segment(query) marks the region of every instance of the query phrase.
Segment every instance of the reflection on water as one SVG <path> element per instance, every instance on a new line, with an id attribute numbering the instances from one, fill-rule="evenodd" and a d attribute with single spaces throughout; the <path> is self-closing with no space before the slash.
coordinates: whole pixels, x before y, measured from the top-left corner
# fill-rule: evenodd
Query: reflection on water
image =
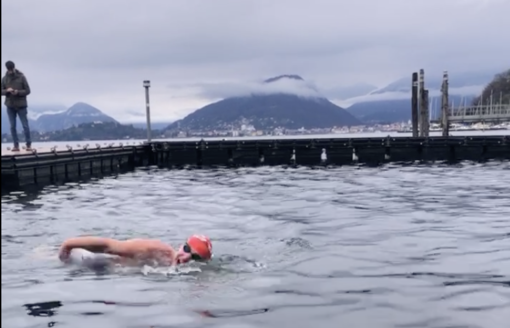
<path id="1" fill-rule="evenodd" d="M 36 193 L 15 193 L 2 197 L 2 327 L 278 327 L 290 323 L 296 327 L 506 327 L 510 310 L 510 182 L 510 163 L 491 163 L 482 164 L 464 163 L 455 167 L 440 166 L 359 168 L 353 167 L 318 169 L 305 168 L 289 169 L 276 167 L 222 170 L 139 170 L 118 177 L 44 189 Z M 213 239 L 215 257 L 207 264 L 192 263 L 178 268 L 121 268 L 106 273 L 61 265 L 56 257 L 58 246 L 66 237 L 89 234 L 120 238 L 144 237 L 159 238 L 177 247 L 191 233 L 205 233 Z"/>

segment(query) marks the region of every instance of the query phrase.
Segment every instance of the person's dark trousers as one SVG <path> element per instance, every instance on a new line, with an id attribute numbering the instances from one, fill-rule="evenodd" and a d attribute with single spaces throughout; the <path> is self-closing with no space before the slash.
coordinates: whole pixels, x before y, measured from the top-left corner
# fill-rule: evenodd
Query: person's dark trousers
<path id="1" fill-rule="evenodd" d="M 19 141 L 17 133 L 16 122 L 17 124 L 16 117 L 19 116 L 23 129 L 25 137 L 27 148 L 31 148 L 31 137 L 29 125 L 28 120 L 28 114 L 27 107 L 17 108 L 12 108 L 8 107 L 7 110 L 9 118 L 11 129 L 11 135 L 13 139 L 14 147 L 19 149 Z"/>

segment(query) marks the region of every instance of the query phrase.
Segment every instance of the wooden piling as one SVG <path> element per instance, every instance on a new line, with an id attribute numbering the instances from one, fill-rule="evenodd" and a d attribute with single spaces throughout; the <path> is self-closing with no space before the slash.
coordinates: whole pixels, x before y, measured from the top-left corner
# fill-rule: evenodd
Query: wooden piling
<path id="1" fill-rule="evenodd" d="M 423 89 L 422 94 L 422 98 L 421 102 L 422 106 L 422 112 L 421 116 L 422 122 L 422 137 L 428 137 L 429 135 L 429 129 L 430 122 L 429 115 L 429 90 L 427 89 Z"/>
<path id="2" fill-rule="evenodd" d="M 419 73 L 416 72 L 412 73 L 412 92 L 411 109 L 412 113 L 411 117 L 412 127 L 412 136 L 414 137 L 418 137 L 418 74 Z"/>
<path id="3" fill-rule="evenodd" d="M 444 70 L 443 75 L 443 80 L 441 90 L 442 95 L 441 100 L 441 118 L 442 136 L 444 137 L 448 137 L 449 135 L 449 123 L 448 119 L 449 111 L 449 96 L 448 89 L 449 85 L 448 72 Z"/>
<path id="4" fill-rule="evenodd" d="M 425 127 L 424 120 L 428 120 L 428 117 L 424 117 L 425 113 L 425 105 L 423 100 L 424 98 L 425 84 L 424 73 L 424 69 L 420 69 L 419 72 L 419 89 L 418 93 L 419 107 L 418 111 L 419 115 L 418 114 L 419 130 L 419 134 L 420 138 L 425 136 L 425 132 L 424 131 Z"/>

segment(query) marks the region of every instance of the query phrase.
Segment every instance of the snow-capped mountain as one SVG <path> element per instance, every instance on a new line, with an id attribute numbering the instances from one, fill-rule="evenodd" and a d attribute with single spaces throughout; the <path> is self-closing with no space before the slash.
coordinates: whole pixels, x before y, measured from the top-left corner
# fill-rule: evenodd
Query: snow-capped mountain
<path id="1" fill-rule="evenodd" d="M 98 121 L 105 122 L 117 122 L 115 119 L 105 114 L 98 109 L 86 103 L 79 102 L 75 104 L 68 109 L 67 110 L 57 106 L 34 106 L 29 107 L 29 123 L 32 130 L 41 132 L 45 132 L 65 129 L 78 124 Z M 1 129 L 2 133 L 10 133 L 10 127 L 9 120 L 4 106 L 2 106 L 1 121 L 2 122 Z M 21 125 L 18 120 L 17 126 L 19 131 L 22 131 Z"/>
<path id="2" fill-rule="evenodd" d="M 115 119 L 105 114 L 98 109 L 88 104 L 82 102 L 78 102 L 65 111 L 63 112 L 52 114 L 45 114 L 40 116 L 36 121 L 37 129 L 42 132 L 45 131 L 49 131 L 60 130 L 84 123 L 99 121 L 104 122 L 114 122 L 118 123 Z"/>

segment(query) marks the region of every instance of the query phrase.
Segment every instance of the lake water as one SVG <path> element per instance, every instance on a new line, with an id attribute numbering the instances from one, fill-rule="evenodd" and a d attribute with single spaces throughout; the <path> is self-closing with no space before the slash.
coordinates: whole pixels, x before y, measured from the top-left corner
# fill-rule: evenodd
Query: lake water
<path id="1" fill-rule="evenodd" d="M 13 193 L 2 197 L 2 327 L 14 328 L 29 327 L 246 327 L 371 327 L 482 327 L 505 328 L 510 320 L 510 162 L 481 164 L 464 163 L 456 166 L 420 166 L 348 167 L 324 169 L 271 167 L 219 170 L 138 170 L 118 177 L 58 187 L 49 187 L 36 194 Z M 192 233 L 205 233 L 213 239 L 215 258 L 209 265 L 188 264 L 177 270 L 165 268 L 120 269 L 109 273 L 99 273 L 61 265 L 56 257 L 57 248 L 65 238 L 85 234 L 122 238 L 141 237 L 159 238 L 176 246 Z"/>

